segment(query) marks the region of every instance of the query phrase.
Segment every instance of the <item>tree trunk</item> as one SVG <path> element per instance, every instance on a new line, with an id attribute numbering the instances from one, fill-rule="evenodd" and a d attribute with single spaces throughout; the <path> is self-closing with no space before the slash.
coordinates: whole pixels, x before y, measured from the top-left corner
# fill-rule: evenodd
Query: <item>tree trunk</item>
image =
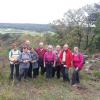
<path id="1" fill-rule="evenodd" d="M 80 33 L 79 38 L 78 45 L 79 49 L 81 47 L 81 43 L 82 37 Z"/>
<path id="2" fill-rule="evenodd" d="M 92 44 L 94 40 L 95 36 L 96 35 L 93 35 L 89 44 L 88 45 L 89 48 Z"/>
<path id="3" fill-rule="evenodd" d="M 80 27 L 78 27 L 78 37 L 79 35 L 78 44 L 79 49 L 81 45 L 82 36 L 80 31 Z"/>
<path id="4" fill-rule="evenodd" d="M 86 37 L 86 43 L 85 50 L 88 48 L 89 36 L 88 34 Z"/>

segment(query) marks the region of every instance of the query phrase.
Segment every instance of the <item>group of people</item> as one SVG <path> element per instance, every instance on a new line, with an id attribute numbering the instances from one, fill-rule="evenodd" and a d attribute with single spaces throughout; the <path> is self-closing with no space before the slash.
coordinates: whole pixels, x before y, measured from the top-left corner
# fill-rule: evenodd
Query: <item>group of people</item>
<path id="1" fill-rule="evenodd" d="M 72 82 L 70 83 L 74 86 L 80 83 L 79 74 L 80 70 L 83 68 L 84 62 L 84 58 L 82 53 L 80 51 L 79 53 L 78 47 L 74 47 L 74 51 L 72 54 L 72 52 L 68 46 L 68 44 L 65 44 L 62 49 L 60 45 L 57 45 L 55 49 L 54 49 L 52 45 L 48 45 L 48 47 L 46 48 L 44 47 L 44 43 L 42 42 L 39 43 L 39 48 L 35 49 L 34 48 L 30 46 L 30 41 L 28 40 L 27 39 L 23 45 L 20 49 L 18 49 L 16 44 L 14 43 L 12 46 L 12 48 L 9 53 L 10 69 L 10 79 L 13 80 L 14 78 L 14 68 L 15 70 L 15 76 L 17 80 L 21 81 L 22 78 L 26 79 L 27 78 L 31 78 L 35 79 L 39 76 L 39 72 L 42 74 L 40 75 L 45 75 L 47 79 L 50 79 L 55 77 L 56 75 L 59 80 L 62 75 L 64 81 Z M 72 67 L 73 71 L 71 78 L 70 76 L 69 78 L 69 71 Z"/>

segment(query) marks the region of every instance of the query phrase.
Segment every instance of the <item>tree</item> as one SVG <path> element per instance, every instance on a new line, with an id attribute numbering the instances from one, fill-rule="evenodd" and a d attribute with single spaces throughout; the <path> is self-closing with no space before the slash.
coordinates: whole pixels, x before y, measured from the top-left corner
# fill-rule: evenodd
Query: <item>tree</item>
<path id="1" fill-rule="evenodd" d="M 66 40 L 64 40 L 65 38 L 69 40 L 71 43 L 71 45 L 75 45 L 75 44 L 78 45 L 79 48 L 82 48 L 87 49 L 87 48 L 92 46 L 92 43 L 94 43 L 96 35 L 97 35 L 97 32 L 95 32 L 99 29 L 98 28 L 96 23 L 99 21 L 97 21 L 99 16 L 98 13 L 99 12 L 100 12 L 98 9 L 93 6 L 89 5 L 87 5 L 77 10 L 69 10 L 65 13 L 63 18 L 61 20 L 57 20 L 53 22 L 53 28 L 54 28 L 56 33 L 59 35 L 59 39 L 63 39 L 61 40 L 66 42 Z M 71 39 L 70 37 L 72 37 L 72 41 Z M 73 43 L 74 40 L 74 44 Z"/>
<path id="2" fill-rule="evenodd" d="M 85 43 L 85 49 L 89 48 L 92 44 L 96 35 L 96 32 L 95 34 L 94 30 L 96 26 L 95 24 L 97 17 L 96 12 L 96 8 L 93 7 L 95 6 L 88 5 L 84 7 L 83 6 L 84 11 L 87 15 L 85 23 L 85 37 L 84 37 L 86 42 Z"/>

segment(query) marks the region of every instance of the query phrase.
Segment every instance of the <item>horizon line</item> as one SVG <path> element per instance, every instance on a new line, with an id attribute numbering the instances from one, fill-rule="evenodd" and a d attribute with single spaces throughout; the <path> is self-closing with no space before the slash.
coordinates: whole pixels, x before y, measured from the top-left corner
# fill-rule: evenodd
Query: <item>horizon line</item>
<path id="1" fill-rule="evenodd" d="M 36 23 L 24 22 L 0 22 L 0 24 L 40 24 L 49 25 L 51 23 Z"/>

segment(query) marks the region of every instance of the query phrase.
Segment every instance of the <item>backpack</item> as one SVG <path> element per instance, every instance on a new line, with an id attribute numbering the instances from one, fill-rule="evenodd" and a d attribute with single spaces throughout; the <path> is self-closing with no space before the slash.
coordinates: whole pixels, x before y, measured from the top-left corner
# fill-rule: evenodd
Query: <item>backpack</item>
<path id="1" fill-rule="evenodd" d="M 83 64 L 85 64 L 85 59 L 83 54 L 82 53 L 83 59 Z M 80 52 L 78 55 L 78 56 L 80 60 Z"/>

